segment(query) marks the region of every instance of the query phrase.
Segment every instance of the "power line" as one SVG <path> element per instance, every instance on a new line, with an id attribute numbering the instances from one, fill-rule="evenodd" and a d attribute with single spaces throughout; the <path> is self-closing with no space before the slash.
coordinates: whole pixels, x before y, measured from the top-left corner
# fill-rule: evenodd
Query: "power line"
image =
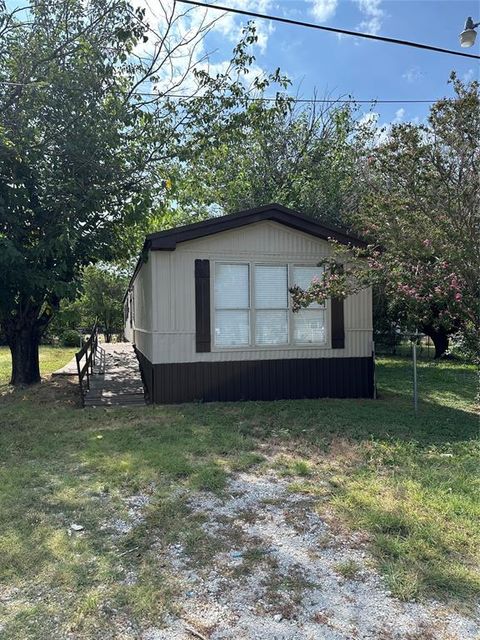
<path id="1" fill-rule="evenodd" d="M 335 99 L 297 98 L 287 95 L 281 95 L 281 97 L 291 102 L 306 104 L 366 104 L 432 104 L 442 99 L 442 98 L 432 99 L 374 99 Z M 134 92 L 144 97 L 164 97 L 168 99 L 202 99 L 206 96 L 199 95 L 160 94 L 161 92 Z M 5 81 L 0 81 L 0 85 L 15 86 L 31 86 L 37 84 L 41 84 L 41 81 L 33 81 L 26 83 L 21 83 Z M 278 100 L 278 97 L 269 97 L 260 96 L 256 97 L 250 96 L 245 98 L 246 100 L 253 101 L 274 102 Z M 453 100 L 453 98 L 443 98 L 444 100 Z"/>
<path id="2" fill-rule="evenodd" d="M 334 99 L 298 98 L 283 95 L 282 97 L 290 102 L 310 104 L 320 103 L 329 104 L 432 104 L 441 100 L 454 100 L 454 98 L 442 98 L 422 100 L 416 99 L 352 99 Z M 138 95 L 146 97 L 164 97 L 168 99 L 172 98 L 179 99 L 202 99 L 206 96 L 200 95 L 187 95 L 169 94 L 138 92 Z M 250 96 L 245 98 L 247 101 L 255 101 L 274 102 L 278 100 L 278 97 L 265 97 L 261 96 L 257 97 Z"/>
<path id="3" fill-rule="evenodd" d="M 201 2 L 194 0 L 175 0 L 178 2 L 195 6 L 214 9 L 251 17 L 259 18 L 283 23 L 291 25 L 300 26 L 335 33 L 354 36 L 368 39 L 411 47 L 474 59 L 480 59 L 479 55 L 437 47 L 416 42 L 381 36 L 366 33 L 331 27 L 316 24 L 292 19 L 229 7 Z"/>

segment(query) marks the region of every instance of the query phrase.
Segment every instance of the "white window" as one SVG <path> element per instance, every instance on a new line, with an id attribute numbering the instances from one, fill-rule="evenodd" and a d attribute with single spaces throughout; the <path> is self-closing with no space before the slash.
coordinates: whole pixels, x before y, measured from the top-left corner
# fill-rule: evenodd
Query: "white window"
<path id="1" fill-rule="evenodd" d="M 256 265 L 254 270 L 255 278 L 254 286 L 255 296 L 255 344 L 260 345 L 277 345 L 288 344 L 288 270 L 286 265 Z"/>
<path id="2" fill-rule="evenodd" d="M 323 267 L 312 266 L 266 265 L 253 265 L 238 263 L 216 263 L 215 268 L 214 301 L 214 345 L 223 348 L 256 346 L 263 347 L 289 345 L 326 345 L 326 304 L 313 303 L 307 308 L 293 314 L 290 303 L 289 286 L 295 284 L 306 290 L 315 278 L 321 278 L 323 274 Z"/>
<path id="3" fill-rule="evenodd" d="M 248 346 L 250 342 L 250 306 L 249 283 L 249 266 L 245 264 L 229 264 L 217 263 L 215 271 L 215 345 L 224 347 L 229 346 Z"/>
<path id="4" fill-rule="evenodd" d="M 325 344 L 326 340 L 325 315 L 325 305 L 312 302 L 307 309 L 302 309 L 294 314 L 294 342 L 301 344 Z M 304 290 L 309 288 L 311 284 L 316 278 L 320 279 L 323 274 L 323 267 L 311 266 L 293 266 L 293 282 Z"/>

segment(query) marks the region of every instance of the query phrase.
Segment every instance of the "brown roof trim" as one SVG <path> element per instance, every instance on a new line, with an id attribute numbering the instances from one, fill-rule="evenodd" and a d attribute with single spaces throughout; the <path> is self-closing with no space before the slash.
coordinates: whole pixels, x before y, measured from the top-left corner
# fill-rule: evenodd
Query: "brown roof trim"
<path id="1" fill-rule="evenodd" d="M 178 243 L 195 239 L 234 229 L 254 223 L 268 220 L 280 223 L 291 228 L 325 240 L 334 239 L 342 244 L 360 247 L 366 247 L 366 242 L 354 235 L 331 225 L 321 223 L 310 217 L 276 203 L 267 205 L 171 229 L 150 234 L 146 237 L 141 254 L 129 284 L 127 292 L 131 287 L 135 278 L 143 263 L 142 254 L 147 251 L 174 251 Z"/>
<path id="2" fill-rule="evenodd" d="M 150 250 L 173 251 L 178 243 L 195 239 L 234 229 L 254 223 L 268 220 L 273 221 L 322 239 L 333 239 L 343 244 L 358 246 L 367 246 L 360 238 L 335 227 L 321 223 L 312 218 L 278 204 L 272 204 L 195 223 L 172 229 L 150 234 L 146 239 Z"/>

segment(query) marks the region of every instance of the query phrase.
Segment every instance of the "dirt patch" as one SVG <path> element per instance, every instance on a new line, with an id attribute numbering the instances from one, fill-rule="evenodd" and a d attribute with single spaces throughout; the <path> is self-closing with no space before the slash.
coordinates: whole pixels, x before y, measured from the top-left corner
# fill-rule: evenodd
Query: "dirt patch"
<path id="1" fill-rule="evenodd" d="M 78 377 L 54 377 L 50 376 L 42 376 L 41 383 L 26 387 L 14 387 L 6 384 L 0 386 L 0 398 L 3 402 L 20 403 L 24 401 L 41 405 L 77 407 L 81 406 L 78 383 Z"/>

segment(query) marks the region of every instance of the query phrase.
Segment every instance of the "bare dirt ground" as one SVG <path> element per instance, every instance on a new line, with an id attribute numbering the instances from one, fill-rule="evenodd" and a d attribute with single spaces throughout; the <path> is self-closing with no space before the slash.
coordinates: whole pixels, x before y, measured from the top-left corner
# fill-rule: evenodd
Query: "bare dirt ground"
<path id="1" fill-rule="evenodd" d="M 212 549 L 213 561 L 199 568 L 179 544 L 168 547 L 166 561 L 173 566 L 177 578 L 183 586 L 178 615 L 169 617 L 164 628 L 150 628 L 142 633 L 141 640 L 185 640 L 195 638 L 249 640 L 355 640 L 366 639 L 389 640 L 471 640 L 480 638 L 480 621 L 459 614 L 441 603 L 431 601 L 427 603 L 402 602 L 391 596 L 374 567 L 373 561 L 366 550 L 366 540 L 359 534 L 353 535 L 337 527 L 334 520 L 319 517 L 310 498 L 288 491 L 288 482 L 271 472 L 262 476 L 242 472 L 230 480 L 225 498 L 198 492 L 188 500 L 194 512 L 205 515 L 204 530 L 221 544 L 218 552 Z"/>

